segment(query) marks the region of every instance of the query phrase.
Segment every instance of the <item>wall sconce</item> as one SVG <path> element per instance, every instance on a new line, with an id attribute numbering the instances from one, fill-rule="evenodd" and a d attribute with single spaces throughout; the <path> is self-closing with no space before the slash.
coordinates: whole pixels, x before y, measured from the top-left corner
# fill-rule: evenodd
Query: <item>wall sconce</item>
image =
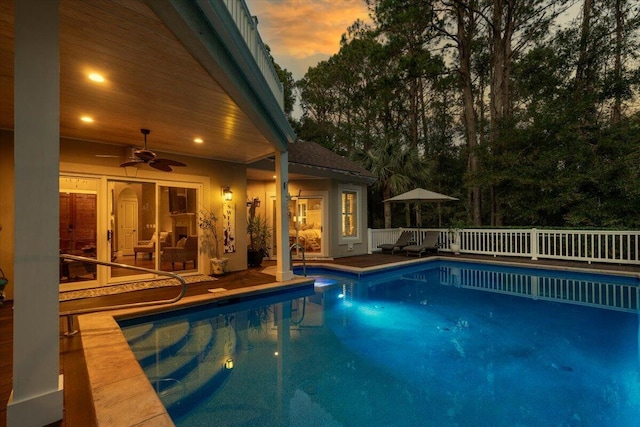
<path id="1" fill-rule="evenodd" d="M 232 358 L 228 358 L 225 362 L 224 365 L 225 369 L 229 370 L 233 369 L 234 365 L 234 362 Z"/>
<path id="2" fill-rule="evenodd" d="M 222 188 L 222 194 L 225 201 L 232 201 L 233 194 L 229 186 L 226 186 Z"/>

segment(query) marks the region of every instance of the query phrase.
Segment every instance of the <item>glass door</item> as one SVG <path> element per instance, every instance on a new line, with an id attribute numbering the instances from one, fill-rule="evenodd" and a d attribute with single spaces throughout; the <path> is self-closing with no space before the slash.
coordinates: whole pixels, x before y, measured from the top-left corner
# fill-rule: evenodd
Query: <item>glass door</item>
<path id="1" fill-rule="evenodd" d="M 289 240 L 289 248 L 296 242 L 304 248 L 306 256 L 325 256 L 325 244 L 326 240 L 325 236 L 324 217 L 324 196 L 310 196 L 306 197 L 295 197 L 288 202 Z M 300 251 L 293 251 L 294 255 L 301 256 Z M 274 210 L 275 208 L 275 199 L 274 201 Z M 275 214 L 274 216 L 274 225 L 275 223 Z"/>
<path id="2" fill-rule="evenodd" d="M 108 207 L 109 217 L 108 232 L 109 252 L 113 262 L 147 268 L 156 269 L 157 249 L 158 234 L 156 228 L 156 184 L 144 182 L 130 182 L 112 180 L 108 182 Z M 124 278 L 147 276 L 150 274 L 120 267 L 110 267 L 110 278 L 120 282 Z"/>
<path id="3" fill-rule="evenodd" d="M 182 273 L 186 271 L 198 271 L 198 257 L 199 253 L 197 219 L 197 193 L 196 188 L 192 188 L 177 186 L 159 186 L 158 227 L 160 239 L 159 256 L 159 270 Z"/>
<path id="4" fill-rule="evenodd" d="M 60 239 L 59 250 L 61 254 L 68 254 L 90 258 L 96 258 L 97 250 L 97 200 L 98 180 L 79 177 L 61 176 L 59 181 L 59 233 Z M 60 260 L 60 284 L 67 284 L 72 283 L 81 287 L 88 287 L 95 286 L 97 277 L 97 269 L 95 264 L 68 260 Z M 63 286 L 63 288 L 78 288 L 78 286 Z"/>

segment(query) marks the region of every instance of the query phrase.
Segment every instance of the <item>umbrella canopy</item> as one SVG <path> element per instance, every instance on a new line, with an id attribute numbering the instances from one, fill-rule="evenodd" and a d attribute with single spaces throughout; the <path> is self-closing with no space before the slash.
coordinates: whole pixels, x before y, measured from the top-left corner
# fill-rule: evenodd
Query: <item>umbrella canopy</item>
<path id="1" fill-rule="evenodd" d="M 439 227 L 441 225 L 440 202 L 451 201 L 456 201 L 460 199 L 421 188 L 417 188 L 401 194 L 388 199 L 383 200 L 383 202 L 402 202 L 406 203 L 437 202 L 438 204 Z M 419 214 L 416 213 L 417 218 L 416 219 L 418 226 L 420 226 Z"/>
<path id="2" fill-rule="evenodd" d="M 459 199 L 439 193 L 424 189 L 420 188 L 417 188 L 401 194 L 382 201 L 385 202 L 432 202 L 455 201 L 459 200 Z"/>

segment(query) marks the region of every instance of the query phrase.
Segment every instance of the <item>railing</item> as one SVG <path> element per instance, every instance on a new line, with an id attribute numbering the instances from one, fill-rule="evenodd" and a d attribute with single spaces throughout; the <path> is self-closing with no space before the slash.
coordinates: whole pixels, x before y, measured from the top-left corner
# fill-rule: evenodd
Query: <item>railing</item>
<path id="1" fill-rule="evenodd" d="M 224 0 L 224 2 L 254 58 L 266 81 L 282 109 L 284 109 L 284 89 L 272 63 L 271 58 L 259 34 L 257 27 L 257 19 L 251 15 L 244 0 Z"/>
<path id="2" fill-rule="evenodd" d="M 461 229 L 453 233 L 446 229 L 369 229 L 369 253 L 376 252 L 378 244 L 395 242 L 403 230 L 413 231 L 416 243 L 420 244 L 426 231 L 433 230 L 440 232 L 440 251 L 451 251 L 450 246 L 456 239 L 460 246 L 460 252 L 464 253 L 497 256 L 509 256 L 528 257 L 535 260 L 540 258 L 564 260 L 626 264 L 640 264 L 640 231 L 592 230 L 541 230 L 533 229 Z"/>
<path id="3" fill-rule="evenodd" d="M 610 283 L 605 281 L 599 281 L 595 278 L 584 278 L 538 276 L 534 275 L 459 267 L 441 267 L 439 271 L 439 278 L 440 284 L 465 288 L 470 288 L 531 298 L 536 299 L 570 303 L 594 307 L 613 309 L 621 311 L 636 313 L 640 307 L 640 288 L 635 284 Z"/>
<path id="4" fill-rule="evenodd" d="M 304 246 L 299 243 L 295 242 L 297 243 L 292 244 L 290 248 L 289 259 L 291 268 L 293 271 L 293 251 L 294 249 L 299 250 L 301 250 L 302 254 L 303 270 L 303 274 L 305 277 L 307 276 L 306 271 L 306 265 L 305 250 Z"/>
<path id="5" fill-rule="evenodd" d="M 58 315 L 67 318 L 67 331 L 64 335 L 71 336 L 77 332 L 73 326 L 73 316 L 80 314 L 94 313 L 94 312 L 133 308 L 171 304 L 179 301 L 186 294 L 186 282 L 183 277 L 174 273 L 117 263 L 97 260 L 98 259 L 65 254 L 61 254 L 59 258 L 66 260 L 122 268 L 171 277 L 179 281 L 181 285 L 181 292 L 175 297 L 170 299 L 149 301 L 88 308 L 63 311 Z"/>

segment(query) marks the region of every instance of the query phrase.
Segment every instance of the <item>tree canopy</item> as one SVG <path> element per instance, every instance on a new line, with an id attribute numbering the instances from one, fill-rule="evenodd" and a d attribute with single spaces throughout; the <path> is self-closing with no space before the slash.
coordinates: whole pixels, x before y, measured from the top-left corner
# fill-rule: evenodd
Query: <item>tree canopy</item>
<path id="1" fill-rule="evenodd" d="M 469 225 L 519 226 L 640 227 L 640 70 L 639 66 L 640 6 L 636 0 L 611 0 L 603 2 L 567 0 L 367 0 L 372 23 L 355 22 L 344 34 L 339 52 L 312 68 L 296 83 L 303 115 L 294 125 L 300 138 L 314 141 L 351 158 L 378 176 L 378 182 L 370 188 L 370 201 L 379 201 L 418 186 L 460 198 L 460 202 L 444 206 L 444 219 Z M 392 207 L 371 203 L 370 226 L 397 226 Z M 429 223 L 429 210 L 424 211 L 425 223 Z"/>

